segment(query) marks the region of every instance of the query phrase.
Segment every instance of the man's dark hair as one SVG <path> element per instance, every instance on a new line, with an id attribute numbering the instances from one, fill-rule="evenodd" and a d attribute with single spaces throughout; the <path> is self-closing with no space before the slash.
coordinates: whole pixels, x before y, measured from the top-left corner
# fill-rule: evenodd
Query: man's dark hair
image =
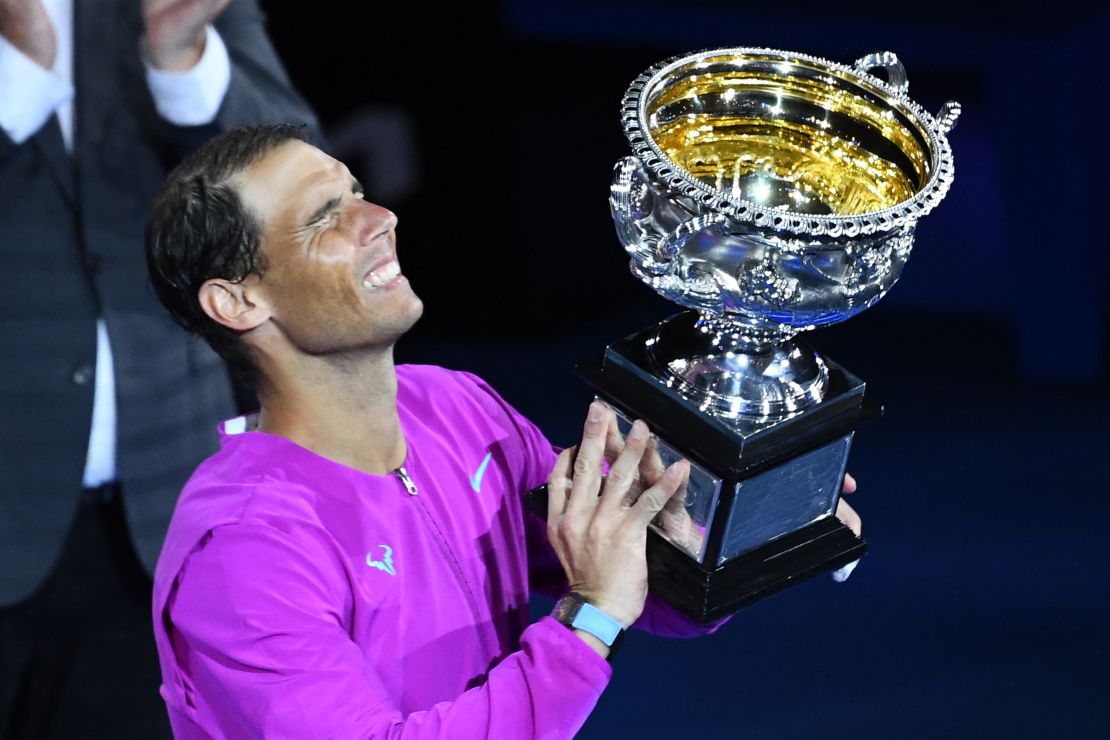
<path id="1" fill-rule="evenodd" d="M 244 205 L 230 180 L 279 146 L 291 140 L 310 142 L 307 127 L 279 124 L 236 128 L 213 138 L 183 160 L 168 177 L 153 205 L 146 233 L 146 255 L 149 278 L 154 291 L 176 321 L 188 331 L 204 338 L 226 361 L 237 378 L 252 389 L 258 385 L 258 369 L 247 347 L 240 341 L 241 333 L 213 321 L 200 306 L 197 292 L 206 281 L 215 277 L 238 283 L 252 275 L 262 275 L 267 266 L 261 246 L 261 223 Z"/>

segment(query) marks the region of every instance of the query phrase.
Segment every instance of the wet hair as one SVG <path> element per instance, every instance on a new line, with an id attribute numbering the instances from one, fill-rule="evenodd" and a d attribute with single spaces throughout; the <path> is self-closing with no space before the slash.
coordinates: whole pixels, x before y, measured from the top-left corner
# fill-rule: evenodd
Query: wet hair
<path id="1" fill-rule="evenodd" d="M 257 216 L 245 207 L 231 180 L 282 144 L 292 141 L 311 143 L 307 127 L 288 124 L 272 124 L 236 128 L 213 138 L 185 158 L 169 175 L 152 206 L 145 239 L 147 266 L 151 287 L 177 323 L 190 332 L 203 338 L 228 364 L 235 376 L 247 386 L 255 389 L 261 376 L 248 346 L 241 339 L 241 333 L 214 321 L 200 306 L 198 291 L 208 279 L 218 278 L 238 283 L 253 275 L 262 276 L 267 266 L 261 243 L 262 226 Z"/>

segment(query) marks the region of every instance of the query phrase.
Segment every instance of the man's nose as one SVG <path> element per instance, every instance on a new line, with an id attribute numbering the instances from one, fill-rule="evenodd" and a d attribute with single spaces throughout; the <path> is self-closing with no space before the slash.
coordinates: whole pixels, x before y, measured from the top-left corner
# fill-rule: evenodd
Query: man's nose
<path id="1" fill-rule="evenodd" d="M 384 233 L 391 231 L 396 227 L 398 220 L 396 215 L 388 209 L 371 202 L 363 202 L 358 210 L 360 219 L 359 230 L 359 243 L 364 245 Z"/>

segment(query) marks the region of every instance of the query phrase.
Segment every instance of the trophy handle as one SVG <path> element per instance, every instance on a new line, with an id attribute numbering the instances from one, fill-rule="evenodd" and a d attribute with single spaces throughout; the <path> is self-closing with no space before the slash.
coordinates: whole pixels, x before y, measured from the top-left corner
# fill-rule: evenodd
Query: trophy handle
<path id="1" fill-rule="evenodd" d="M 881 70 L 886 73 L 887 83 L 899 93 L 904 94 L 908 91 L 908 82 L 905 70 L 895 53 L 889 51 L 873 52 L 854 61 L 854 66 L 858 71 L 868 74 L 874 74 L 874 70 Z"/>
<path id="2" fill-rule="evenodd" d="M 643 209 L 633 202 L 633 188 L 639 185 L 646 186 L 648 180 L 640 160 L 633 156 L 626 156 L 615 164 L 613 180 L 610 189 L 610 208 L 620 242 L 636 264 L 649 275 L 662 275 L 670 270 L 670 262 L 661 261 L 659 255 L 659 237 L 638 226 L 638 222 L 648 214 L 637 212 Z"/>
<path id="3" fill-rule="evenodd" d="M 674 260 L 690 240 L 710 228 L 728 225 L 728 219 L 720 214 L 712 213 L 690 219 L 681 224 L 673 231 L 662 239 L 656 249 L 657 259 L 668 262 Z"/>
<path id="4" fill-rule="evenodd" d="M 962 111 L 962 106 L 957 101 L 946 101 L 941 107 L 936 117 L 938 129 L 942 135 L 947 135 L 954 127 Z"/>

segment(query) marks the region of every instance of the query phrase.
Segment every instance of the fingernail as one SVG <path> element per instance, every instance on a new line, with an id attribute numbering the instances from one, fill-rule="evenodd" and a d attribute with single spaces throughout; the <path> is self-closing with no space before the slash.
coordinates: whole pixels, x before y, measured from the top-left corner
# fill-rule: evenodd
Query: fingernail
<path id="1" fill-rule="evenodd" d="M 592 422 L 597 422 L 601 420 L 604 412 L 603 408 L 599 402 L 595 401 L 590 404 L 587 419 Z"/>
<path id="2" fill-rule="evenodd" d="M 859 560 L 855 560 L 832 572 L 832 577 L 834 581 L 841 583 L 847 580 L 859 562 Z"/>
<path id="3" fill-rule="evenodd" d="M 638 420 L 633 423 L 628 435 L 630 439 L 641 439 L 647 436 L 647 427 L 645 423 L 639 420 Z"/>

